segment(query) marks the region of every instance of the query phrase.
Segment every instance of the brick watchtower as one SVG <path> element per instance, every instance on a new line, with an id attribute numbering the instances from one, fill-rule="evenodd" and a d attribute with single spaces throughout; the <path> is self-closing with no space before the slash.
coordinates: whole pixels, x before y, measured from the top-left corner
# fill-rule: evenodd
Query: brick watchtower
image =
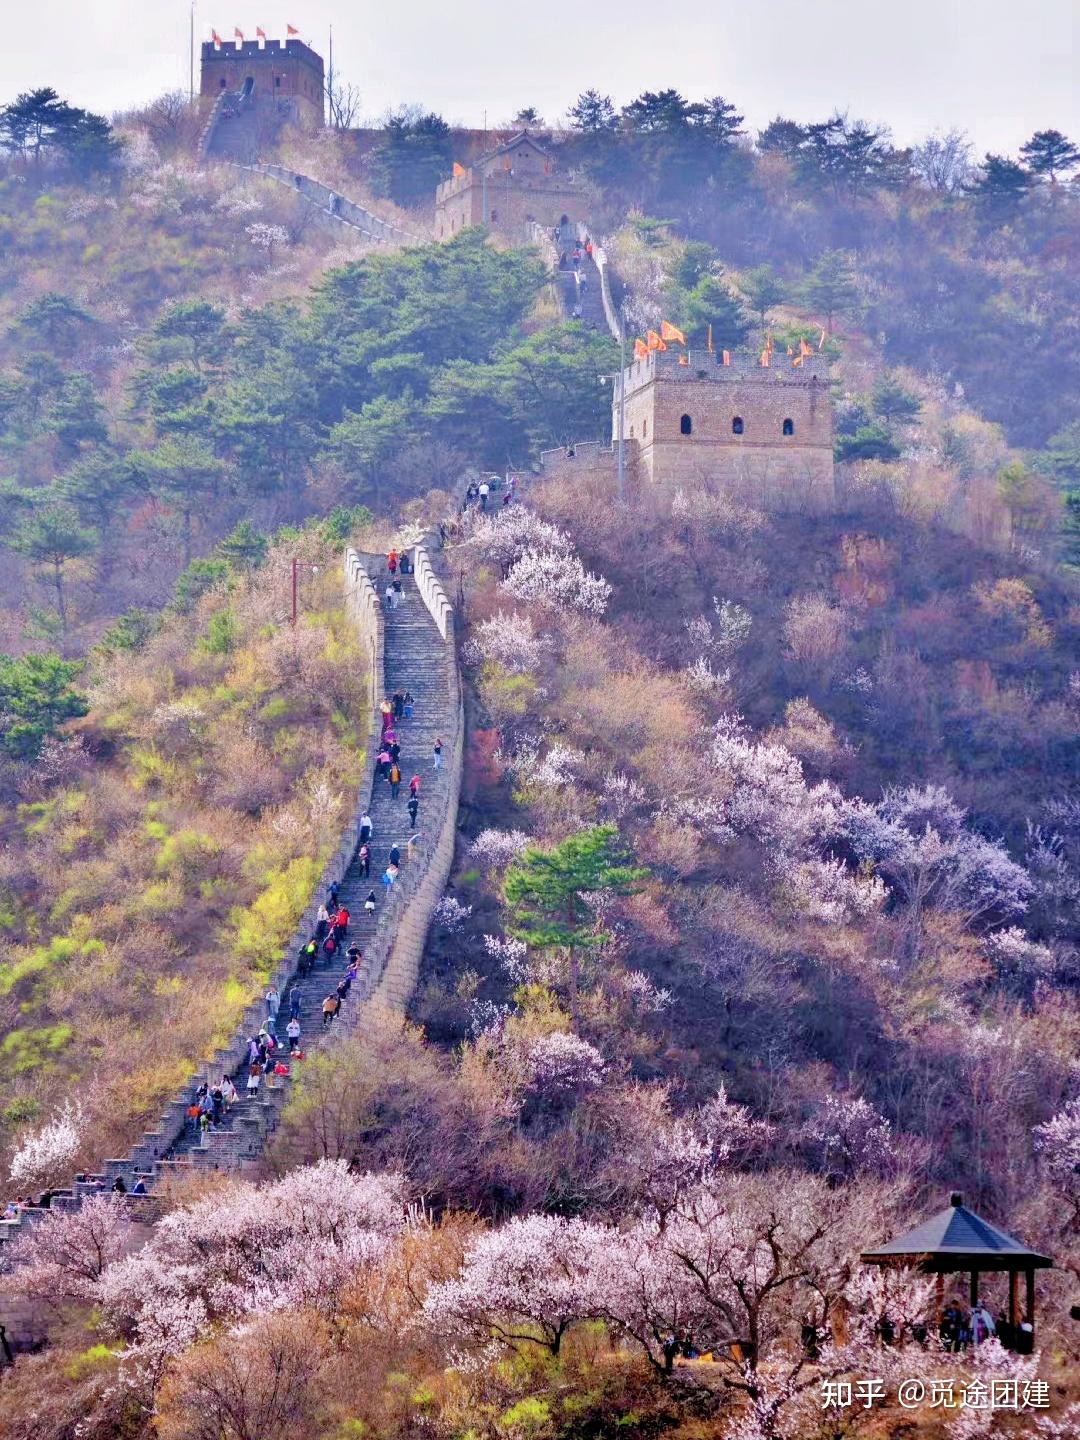
<path id="1" fill-rule="evenodd" d="M 321 128 L 324 124 L 324 67 L 322 57 L 299 39 L 288 39 L 285 43 L 275 40 L 216 44 L 207 41 L 202 45 L 200 94 L 204 102 L 211 103 L 223 92 L 240 96 L 255 111 L 288 119 L 308 130 Z"/>
<path id="2" fill-rule="evenodd" d="M 830 510 L 835 504 L 832 407 L 825 360 L 813 355 L 794 368 L 790 358 L 774 353 L 772 366 L 762 368 L 756 357 L 736 353 L 725 366 L 720 356 L 705 352 L 684 353 L 679 347 L 634 361 L 625 371 L 624 436 L 628 467 L 638 483 L 674 483 L 690 487 L 696 482 L 718 479 L 762 510 Z M 618 442 L 619 409 L 617 385 L 612 437 Z"/>
<path id="3" fill-rule="evenodd" d="M 461 230 L 473 226 L 487 226 L 519 242 L 528 223 L 535 220 L 549 230 L 563 222 L 580 218 L 581 194 L 569 178 L 559 172 L 553 154 L 526 131 L 521 131 L 462 171 L 437 185 L 435 208 L 435 239 L 449 240 Z"/>

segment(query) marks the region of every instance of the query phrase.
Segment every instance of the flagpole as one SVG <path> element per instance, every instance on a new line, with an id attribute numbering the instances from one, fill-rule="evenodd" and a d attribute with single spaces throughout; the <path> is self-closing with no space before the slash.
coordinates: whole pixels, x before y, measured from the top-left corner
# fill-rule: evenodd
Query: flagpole
<path id="1" fill-rule="evenodd" d="M 333 72 L 333 56 L 332 23 L 329 23 L 328 75 L 328 94 L 331 129 L 335 126 L 334 115 Z"/>
<path id="2" fill-rule="evenodd" d="M 190 65 L 189 88 L 189 105 L 194 108 L 195 87 L 194 83 L 195 71 L 195 28 L 196 0 L 191 0 L 190 13 L 190 44 L 189 51 Z"/>

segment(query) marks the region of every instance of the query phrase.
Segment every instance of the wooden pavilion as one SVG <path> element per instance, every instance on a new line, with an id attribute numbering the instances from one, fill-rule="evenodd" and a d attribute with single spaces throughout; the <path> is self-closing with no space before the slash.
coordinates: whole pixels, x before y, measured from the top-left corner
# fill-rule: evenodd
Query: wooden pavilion
<path id="1" fill-rule="evenodd" d="M 979 1275 L 986 1273 L 1008 1273 L 1008 1321 L 1014 1335 L 1020 1336 L 1022 1322 L 1029 1336 L 1034 1336 L 1035 1270 L 1052 1267 L 1053 1259 L 1028 1248 L 1019 1240 L 963 1206 L 962 1194 L 953 1192 L 949 1207 L 892 1241 L 860 1255 L 864 1264 L 899 1267 L 914 1267 L 937 1277 L 937 1317 L 939 1321 L 944 1307 L 944 1275 L 962 1272 L 970 1274 L 970 1302 L 973 1308 L 979 1300 Z M 1025 1276 L 1025 1298 L 1023 1323 L 1019 1311 L 1019 1275 Z"/>

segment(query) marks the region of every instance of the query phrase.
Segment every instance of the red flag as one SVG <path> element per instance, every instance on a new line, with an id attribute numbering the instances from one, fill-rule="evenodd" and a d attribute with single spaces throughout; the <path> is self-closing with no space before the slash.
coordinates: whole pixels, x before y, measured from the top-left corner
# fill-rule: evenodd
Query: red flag
<path id="1" fill-rule="evenodd" d="M 216 46 L 223 44 L 222 38 L 217 34 L 216 30 L 212 30 L 212 43 Z"/>
<path id="2" fill-rule="evenodd" d="M 262 28 L 257 26 L 255 31 L 256 37 L 264 40 L 268 39 L 265 30 Z"/>
<path id="3" fill-rule="evenodd" d="M 685 335 L 682 331 L 666 320 L 662 320 L 660 333 L 662 338 L 667 341 L 674 341 L 685 346 L 687 344 Z"/>
<path id="4" fill-rule="evenodd" d="M 648 347 L 642 339 L 638 338 L 634 342 L 634 359 L 646 359 L 649 352 Z"/>
<path id="5" fill-rule="evenodd" d="M 287 36 L 296 36 L 300 33 L 298 29 L 290 24 L 287 24 Z"/>
<path id="6" fill-rule="evenodd" d="M 666 351 L 668 347 L 659 334 L 653 330 L 647 331 L 647 348 L 651 351 Z"/>
<path id="7" fill-rule="evenodd" d="M 242 31 L 238 27 L 234 27 L 234 36 L 242 42 L 244 41 L 244 36 Z"/>
<path id="8" fill-rule="evenodd" d="M 760 358 L 760 365 L 763 367 L 770 367 L 770 352 L 767 348 L 762 350 Z"/>
<path id="9" fill-rule="evenodd" d="M 466 171 L 465 167 L 458 162 L 454 161 L 453 164 L 453 169 L 452 173 L 455 178 L 459 178 L 465 175 Z"/>
<path id="10" fill-rule="evenodd" d="M 731 362 L 731 352 L 727 350 L 722 350 L 722 364 L 725 366 L 730 366 Z"/>

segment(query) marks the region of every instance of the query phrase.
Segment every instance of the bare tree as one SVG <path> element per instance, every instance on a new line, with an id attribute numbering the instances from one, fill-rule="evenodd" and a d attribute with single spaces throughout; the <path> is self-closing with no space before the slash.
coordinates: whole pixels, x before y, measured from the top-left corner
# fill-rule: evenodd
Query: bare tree
<path id="1" fill-rule="evenodd" d="M 912 167 L 915 173 L 930 190 L 944 194 L 958 193 L 970 178 L 973 168 L 971 143 L 964 131 L 954 128 L 946 132 L 934 132 L 912 150 Z"/>
<path id="2" fill-rule="evenodd" d="M 326 79 L 326 95 L 331 127 L 340 130 L 352 129 L 360 113 L 361 97 L 359 89 L 355 85 L 343 81 L 332 73 Z"/>

